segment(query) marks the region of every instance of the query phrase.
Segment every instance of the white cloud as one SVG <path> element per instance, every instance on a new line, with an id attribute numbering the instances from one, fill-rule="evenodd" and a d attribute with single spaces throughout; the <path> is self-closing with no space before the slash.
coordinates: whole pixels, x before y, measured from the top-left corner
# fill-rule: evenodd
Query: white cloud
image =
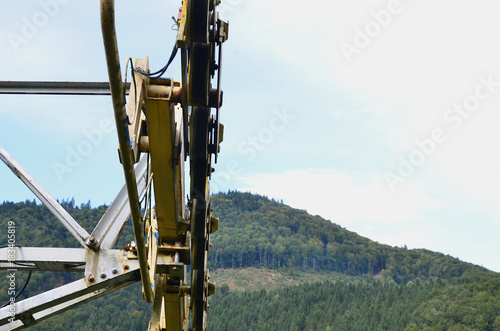
<path id="1" fill-rule="evenodd" d="M 432 170 L 449 185 L 453 191 L 470 205 L 479 208 L 493 217 L 500 221 L 500 208 L 498 204 L 498 188 L 500 184 L 500 155 L 497 151 L 496 142 L 500 140 L 500 135 L 497 129 L 500 124 L 498 119 L 489 118 L 489 122 L 485 124 L 484 120 L 472 121 L 464 124 L 464 128 L 452 133 L 449 138 L 435 155 L 436 161 L 433 165 Z"/>
<path id="2" fill-rule="evenodd" d="M 309 170 L 294 170 L 279 174 L 263 174 L 241 179 L 248 185 L 245 189 L 261 194 L 283 199 L 293 207 L 304 209 L 313 214 L 318 214 L 337 223 L 348 227 L 359 222 L 366 222 L 388 224 L 395 224 L 413 222 L 420 220 L 425 212 L 441 205 L 440 201 L 427 196 L 416 186 L 407 186 L 405 191 L 400 191 L 393 195 L 384 182 L 375 177 L 364 179 L 362 174 L 349 174 L 336 172 L 329 170 L 307 169 Z"/>
<path id="3" fill-rule="evenodd" d="M 342 173 L 324 169 L 292 170 L 281 174 L 258 174 L 241 179 L 246 185 L 241 186 L 240 190 L 245 190 L 282 200 L 294 208 L 305 209 L 311 214 L 320 216 L 359 234 L 381 243 L 396 246 L 406 245 L 410 248 L 425 248 L 451 255 L 473 263 L 481 264 L 493 270 L 499 270 L 500 266 L 494 257 L 499 246 L 495 242 L 493 233 L 498 233 L 499 222 L 491 221 L 491 209 L 485 210 L 476 204 L 464 205 L 462 198 L 458 198 L 435 183 L 429 183 L 426 179 L 412 182 L 405 185 L 403 190 L 392 193 L 377 176 L 369 177 L 353 173 Z"/>

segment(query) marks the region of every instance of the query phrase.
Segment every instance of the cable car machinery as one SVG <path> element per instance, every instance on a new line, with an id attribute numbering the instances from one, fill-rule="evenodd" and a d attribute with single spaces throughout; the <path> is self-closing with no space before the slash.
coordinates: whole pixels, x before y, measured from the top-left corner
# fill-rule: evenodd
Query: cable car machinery
<path id="1" fill-rule="evenodd" d="M 4 307 L 0 309 L 0 330 L 22 329 L 79 304 L 95 299 L 122 287 L 141 281 L 145 300 L 154 304 L 149 330 L 206 330 L 207 297 L 215 291 L 215 285 L 210 282 L 207 267 L 207 254 L 210 248 L 209 235 L 218 229 L 218 220 L 212 216 L 209 195 L 209 178 L 213 171 L 212 162 L 217 162 L 224 127 L 219 122 L 219 110 L 222 104 L 221 77 L 222 44 L 228 39 L 228 24 L 219 19 L 217 10 L 220 0 L 184 0 L 177 19 L 178 35 L 168 63 L 157 72 L 150 72 L 148 59 L 137 59 L 132 67 L 132 83 L 126 84 L 122 80 L 114 20 L 114 0 L 101 0 L 101 23 L 110 83 L 76 82 L 0 82 L 0 93 L 17 94 L 73 94 L 96 95 L 111 94 L 118 136 L 120 161 L 125 175 L 125 185 L 91 233 L 83 229 L 0 145 L 0 158 L 34 193 L 79 242 L 83 248 L 36 248 L 11 246 L 0 248 L 0 269 L 70 271 L 84 272 L 84 278 Z M 135 240 L 123 250 L 111 249 L 131 214 Z M 181 59 L 181 82 L 162 77 L 179 51 Z M 190 191 L 187 206 L 185 202 L 184 165 L 189 156 Z M 141 210 L 141 197 L 146 198 L 146 208 Z M 191 266 L 190 285 L 188 285 L 187 266 Z"/>

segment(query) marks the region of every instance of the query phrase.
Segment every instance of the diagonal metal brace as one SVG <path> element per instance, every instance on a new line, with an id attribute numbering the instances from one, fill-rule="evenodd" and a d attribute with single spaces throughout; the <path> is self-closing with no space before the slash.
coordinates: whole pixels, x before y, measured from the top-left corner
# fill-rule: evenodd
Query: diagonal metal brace
<path id="1" fill-rule="evenodd" d="M 50 211 L 66 228 L 78 241 L 84 248 L 88 248 L 86 241 L 89 236 L 88 232 L 77 223 L 69 214 L 45 189 L 2 147 L 0 145 L 0 158 L 23 183 L 35 194 Z"/>
<path id="2" fill-rule="evenodd" d="M 140 206 L 134 168 L 135 157 L 132 153 L 126 110 L 125 109 L 125 87 L 122 80 L 115 26 L 115 21 L 114 0 L 101 0 L 101 25 L 109 78 L 114 111 L 120 149 L 120 155 L 125 177 L 131 211 L 134 233 L 137 245 L 137 253 L 140 265 L 141 278 L 143 286 L 143 291 L 146 302 L 153 302 L 153 293 L 148 273 L 148 265 Z"/>
<path id="3" fill-rule="evenodd" d="M 0 330 L 16 330 L 31 326 L 42 320 L 86 302 L 100 297 L 117 289 L 134 283 L 140 280 L 139 262 L 132 252 L 128 252 L 121 250 L 101 250 L 97 252 L 87 249 L 15 247 L 11 248 L 5 247 L 0 250 L 0 269 L 8 269 L 10 273 L 16 273 L 20 270 L 67 270 L 64 266 L 75 264 L 75 268 L 70 268 L 70 271 L 84 271 L 84 278 L 18 302 L 0 309 Z M 168 254 L 159 256 L 157 272 L 165 273 L 176 276 L 171 272 L 183 264 Z M 9 248 L 15 250 L 15 257 L 13 262 L 8 252 Z M 9 264 L 14 262 L 14 268 Z"/>
<path id="4" fill-rule="evenodd" d="M 139 265 L 137 260 L 131 260 L 127 262 L 128 268 L 120 273 L 114 274 L 110 273 L 108 277 L 99 281 L 91 281 L 87 277 L 21 301 L 12 305 L 8 305 L 0 310 L 0 330 L 6 330 L 17 329 L 35 324 L 42 319 L 70 308 L 76 305 L 99 297 L 105 294 L 111 289 L 116 289 L 123 286 L 131 284 L 140 280 Z"/>
<path id="5" fill-rule="evenodd" d="M 115 199 L 109 207 L 93 231 L 91 237 L 95 238 L 95 246 L 101 249 L 111 249 L 115 243 L 123 227 L 131 215 L 126 184 L 124 185 Z M 148 179 L 147 168 L 148 162 L 145 156 L 138 164 L 135 169 L 138 194 L 142 195 L 146 188 Z"/>
<path id="6" fill-rule="evenodd" d="M 134 284 L 137 280 L 131 280 L 111 285 L 102 289 L 91 292 L 80 296 L 76 298 L 43 310 L 33 313 L 30 311 L 25 311 L 19 314 L 19 319 L 11 321 L 6 325 L 1 325 L 0 330 L 20 330 L 60 313 L 79 305 L 99 298 L 121 288 Z M 0 310 L 0 316 L 3 316 Z M 1 324 L 4 319 L 2 317 Z"/>

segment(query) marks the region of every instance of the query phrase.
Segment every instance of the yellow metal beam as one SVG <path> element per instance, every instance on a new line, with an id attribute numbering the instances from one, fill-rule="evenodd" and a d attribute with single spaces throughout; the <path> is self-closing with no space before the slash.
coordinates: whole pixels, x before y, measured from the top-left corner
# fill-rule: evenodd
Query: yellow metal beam
<path id="1" fill-rule="evenodd" d="M 163 242 L 175 243 L 183 233 L 182 228 L 184 208 L 183 194 L 183 154 L 181 150 L 182 146 L 182 111 L 177 111 L 171 99 L 179 89 L 172 81 L 171 85 L 161 88 L 148 86 L 148 96 L 146 100 L 147 123 L 153 178 L 159 236 Z M 158 93 L 149 93 L 149 90 L 156 91 L 161 90 L 170 91 L 170 94 Z"/>

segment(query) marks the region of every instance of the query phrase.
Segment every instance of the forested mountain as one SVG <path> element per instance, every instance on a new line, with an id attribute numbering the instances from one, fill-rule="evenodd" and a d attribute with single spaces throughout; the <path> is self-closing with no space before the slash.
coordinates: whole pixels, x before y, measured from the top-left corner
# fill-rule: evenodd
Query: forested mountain
<path id="1" fill-rule="evenodd" d="M 219 229 L 211 238 L 213 246 L 209 256 L 209 265 L 219 290 L 210 299 L 209 330 L 423 330 L 500 330 L 500 275 L 485 269 L 442 254 L 424 250 L 411 250 L 383 245 L 362 237 L 318 216 L 313 216 L 265 197 L 239 192 L 229 192 L 212 195 L 213 215 L 220 218 Z M 151 307 L 142 300 L 140 285 L 136 284 L 40 323 L 32 330 L 138 330 L 147 328 Z M 21 203 L 4 202 L 0 207 L 0 228 L 6 229 L 9 221 L 16 223 L 16 243 L 34 247 L 78 247 L 78 243 L 50 213 L 46 208 L 30 200 Z M 83 276 L 73 273 L 33 272 L 28 286 L 18 300 L 58 286 Z M 90 202 L 77 206 L 73 200 L 62 201 L 63 206 L 86 230 L 91 231 L 106 209 L 106 205 L 91 209 Z M 132 226 L 126 226 L 115 247 L 120 248 L 133 239 Z M 7 278 L 0 274 L 0 301 L 7 302 Z M 28 273 L 24 273 L 16 279 L 20 289 Z M 245 281 L 244 292 L 234 291 L 235 285 Z M 4 230 L 0 244 L 8 241 Z M 263 273 L 269 280 L 264 282 Z"/>
<path id="2" fill-rule="evenodd" d="M 219 230 L 211 236 L 214 246 L 210 254 L 209 261 L 211 268 L 237 268 L 255 266 L 273 268 L 291 268 L 309 270 L 333 271 L 350 275 L 367 275 L 389 277 L 402 284 L 417 278 L 424 279 L 435 277 L 446 279 L 461 277 L 482 277 L 492 274 L 488 270 L 442 254 L 423 249 L 411 250 L 383 245 L 358 235 L 318 216 L 312 216 L 305 212 L 261 196 L 238 192 L 228 192 L 212 196 L 214 215 L 221 218 Z"/>
<path id="3" fill-rule="evenodd" d="M 412 282 L 407 285 L 377 281 L 371 281 L 355 283 L 337 282 L 327 282 L 307 284 L 299 286 L 285 287 L 267 292 L 263 290 L 254 292 L 217 294 L 215 300 L 211 301 L 211 308 L 209 318 L 210 326 L 215 330 L 316 330 L 320 331 L 341 330 L 403 330 L 407 331 L 426 330 L 500 330 L 500 278 L 482 281 L 475 281 L 464 279 L 452 281 L 430 280 L 423 282 Z"/>
<path id="4" fill-rule="evenodd" d="M 65 331 L 70 330 L 106 330 L 109 326 L 118 327 L 122 330 L 138 330 L 145 329 L 150 318 L 150 306 L 143 301 L 139 283 L 128 288 L 122 289 L 107 296 L 46 320 L 35 326 L 29 330 Z M 33 201 L 27 200 L 19 203 L 5 202 L 0 205 L 0 229 L 4 229 L 0 234 L 0 245 L 7 243 L 8 221 L 15 223 L 16 244 L 33 247 L 81 247 L 77 241 L 47 209 Z M 65 284 L 83 277 L 83 273 L 73 272 L 32 272 L 28 285 L 16 302 L 23 299 Z M 79 223 L 83 227 L 90 232 L 106 210 L 106 206 L 91 208 L 90 202 L 77 206 L 72 198 L 60 203 Z M 6 271 L 1 271 L 0 276 L 0 306 L 8 302 L 10 297 L 7 292 L 9 288 Z M 115 247 L 124 247 L 125 243 L 133 240 L 133 232 L 131 226 L 126 226 Z M 17 271 L 16 276 L 16 289 L 22 289 L 30 272 L 26 271 Z"/>

